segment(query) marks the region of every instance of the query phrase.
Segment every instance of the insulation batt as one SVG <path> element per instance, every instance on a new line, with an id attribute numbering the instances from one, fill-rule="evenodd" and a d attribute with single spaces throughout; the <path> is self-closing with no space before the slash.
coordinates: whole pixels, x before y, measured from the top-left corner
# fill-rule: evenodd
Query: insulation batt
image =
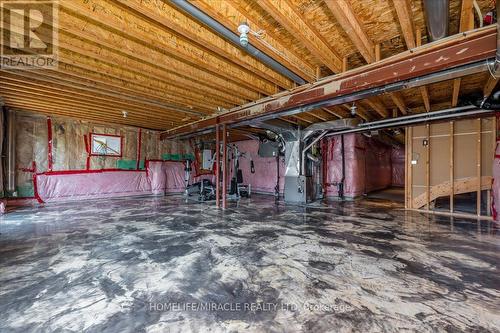
<path id="1" fill-rule="evenodd" d="M 38 197 L 45 202 L 50 202 L 105 198 L 112 197 L 155 194 L 172 193 L 179 193 L 184 191 L 184 164 L 181 162 L 165 161 L 148 161 L 147 166 L 147 171 L 100 170 L 81 173 L 49 173 L 36 175 Z"/>
<path id="2" fill-rule="evenodd" d="M 404 147 L 391 147 L 372 138 L 368 138 L 360 134 L 345 134 L 344 139 L 345 173 L 344 188 L 344 195 L 348 197 L 357 197 L 369 192 L 384 189 L 391 186 L 400 186 L 404 185 Z M 338 136 L 324 139 L 326 148 L 325 187 L 327 196 L 338 196 L 338 188 L 337 184 L 341 182 L 342 178 L 342 160 L 341 137 Z"/>

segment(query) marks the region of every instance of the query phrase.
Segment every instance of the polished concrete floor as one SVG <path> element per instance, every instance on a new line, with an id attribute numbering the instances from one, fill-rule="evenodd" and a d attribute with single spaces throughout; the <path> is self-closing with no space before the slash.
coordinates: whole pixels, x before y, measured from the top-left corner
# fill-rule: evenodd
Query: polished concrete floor
<path id="1" fill-rule="evenodd" d="M 490 223 L 438 217 L 406 212 L 398 206 L 375 200 L 347 202 L 318 203 L 305 207 L 277 205 L 272 197 L 254 196 L 223 212 L 208 204 L 184 203 L 181 197 L 134 198 L 46 206 L 39 209 L 23 208 L 0 217 L 0 332 L 384 332 L 500 332 L 500 236 L 496 227 Z"/>

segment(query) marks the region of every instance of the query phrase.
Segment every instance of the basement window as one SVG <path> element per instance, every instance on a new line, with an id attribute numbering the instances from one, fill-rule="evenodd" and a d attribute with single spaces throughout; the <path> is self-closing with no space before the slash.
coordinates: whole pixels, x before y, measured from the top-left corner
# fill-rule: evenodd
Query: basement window
<path id="1" fill-rule="evenodd" d="M 122 157 L 122 137 L 118 135 L 100 134 L 90 133 L 91 141 L 91 155 L 96 156 L 105 156 Z"/>

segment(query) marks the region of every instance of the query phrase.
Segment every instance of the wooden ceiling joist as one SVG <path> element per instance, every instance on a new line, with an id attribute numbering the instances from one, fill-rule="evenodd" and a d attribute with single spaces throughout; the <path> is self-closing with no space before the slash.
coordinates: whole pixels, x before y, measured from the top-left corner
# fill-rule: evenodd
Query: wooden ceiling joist
<path id="1" fill-rule="evenodd" d="M 412 17 L 413 15 L 410 0 L 394 0 L 394 6 L 399 22 L 400 26 L 406 45 L 408 49 L 412 49 L 416 47 L 415 26 Z"/>
<path id="2" fill-rule="evenodd" d="M 364 30 L 357 16 L 354 12 L 348 0 L 337 0 L 335 1 L 325 1 L 325 3 L 336 19 L 351 39 L 356 47 L 369 64 L 370 63 L 375 61 L 375 44 L 370 39 Z"/>
<path id="3" fill-rule="evenodd" d="M 460 22 L 459 31 L 461 32 L 468 31 L 474 28 L 473 0 L 462 0 Z M 462 79 L 458 78 L 453 81 L 452 100 L 452 107 L 456 107 L 458 103 L 459 96 L 460 90 L 461 80 Z"/>
<path id="4" fill-rule="evenodd" d="M 102 112 L 91 109 L 84 113 L 79 113 L 82 109 L 77 105 L 70 104 L 66 103 L 64 104 L 48 102 L 38 101 L 19 100 L 6 98 L 6 103 L 9 103 L 9 107 L 18 108 L 23 108 L 26 110 L 45 111 L 43 112 L 59 115 L 66 115 L 76 117 L 80 116 L 83 118 L 92 116 L 97 120 L 103 121 Z M 145 118 L 139 122 L 146 128 L 155 128 L 160 129 L 165 126 L 171 128 L 179 124 L 180 123 L 164 120 L 156 124 L 150 120 Z M 132 124 L 138 121 L 137 118 L 132 117 L 130 118 L 125 118 L 118 116 L 105 117 L 105 121 L 120 123 Z M 148 122 L 152 125 L 147 126 Z"/>
<path id="5" fill-rule="evenodd" d="M 74 100 L 70 102 L 62 98 L 52 95 L 29 92 L 23 93 L 13 92 L 4 87 L 0 90 L 5 99 L 13 103 L 19 102 L 20 103 L 38 105 L 49 105 L 72 108 L 74 115 L 82 117 L 89 113 L 102 116 L 102 112 L 105 111 L 108 115 L 108 120 L 115 119 L 129 118 L 132 120 L 141 120 L 161 123 L 165 125 L 166 124 L 178 125 L 182 123 L 181 121 L 150 115 L 144 115 L 139 112 L 127 112 L 127 117 L 124 117 L 120 109 L 111 107 L 107 107 L 100 105 L 95 105 L 89 102 L 78 100 Z"/>
<path id="6" fill-rule="evenodd" d="M 389 115 L 389 113 L 386 107 L 378 96 L 376 96 L 363 100 L 373 109 L 383 118 L 387 118 Z"/>
<path id="7" fill-rule="evenodd" d="M 82 111 L 84 111 L 85 105 L 101 107 L 105 110 L 108 108 L 113 111 L 119 108 L 119 110 L 132 114 L 136 112 L 147 116 L 152 119 L 164 119 L 172 121 L 182 122 L 183 119 L 197 119 L 191 116 L 179 117 L 177 113 L 172 112 L 168 113 L 160 113 L 153 109 L 144 107 L 137 104 L 125 104 L 118 101 L 111 101 L 107 98 L 103 98 L 95 95 L 76 93 L 63 89 L 53 90 L 49 90 L 43 87 L 31 84 L 23 84 L 20 88 L 20 85 L 4 79 L 3 85 L 0 87 L 0 91 L 8 91 L 12 93 L 19 92 L 20 96 L 25 92 L 44 97 L 49 96 L 53 97 L 55 100 L 68 101 L 67 97 L 68 93 L 72 94 L 71 101 L 78 102 L 82 107 Z"/>
<path id="8" fill-rule="evenodd" d="M 407 109 L 404 101 L 402 96 L 400 92 L 394 92 L 390 94 L 389 94 L 392 100 L 402 114 L 405 115 L 407 114 Z"/>
<path id="9" fill-rule="evenodd" d="M 261 31 L 264 35 L 261 39 L 249 34 L 250 43 L 263 52 L 288 68 L 306 80 L 311 82 L 317 79 L 314 67 L 310 64 L 304 61 L 300 56 L 296 54 L 280 41 L 272 31 L 264 31 L 257 22 L 254 22 L 243 14 L 245 11 L 240 8 L 236 2 L 230 1 L 221 1 L 199 0 L 192 3 L 198 8 L 228 28 L 236 33 L 238 26 L 245 20 L 253 31 Z"/>
<path id="10" fill-rule="evenodd" d="M 83 56 L 75 52 L 83 52 L 74 47 L 66 45 L 64 41 L 68 39 L 59 38 L 61 39 L 60 52 L 60 60 L 63 64 L 65 61 L 75 63 L 81 67 L 84 66 L 85 61 L 87 64 L 87 69 L 90 68 L 94 70 L 95 64 L 105 66 L 112 71 L 116 71 L 119 70 L 117 77 L 122 80 L 122 73 L 132 73 L 127 76 L 132 77 L 133 82 L 139 81 L 138 78 L 147 85 L 151 83 L 161 85 L 159 88 L 163 93 L 167 92 L 172 89 L 177 89 L 177 92 L 172 92 L 172 96 L 185 97 L 189 98 L 193 95 L 187 95 L 193 93 L 196 95 L 198 90 L 187 91 L 184 86 L 175 84 L 175 81 L 169 80 L 169 84 L 167 84 L 166 80 L 162 81 L 158 80 L 153 81 L 149 80 L 149 77 L 144 75 L 140 72 L 130 70 L 130 68 L 136 69 L 136 66 L 128 66 L 120 67 L 115 65 L 111 62 L 105 62 L 108 58 L 103 55 L 106 55 L 102 48 L 96 50 L 94 53 L 84 50 L 86 56 Z M 201 100 L 206 101 L 214 100 L 210 113 L 217 106 L 229 107 L 239 104 L 244 100 L 231 101 L 228 105 L 228 101 L 223 100 L 218 96 L 214 96 L 213 90 L 212 88 L 211 94 L 194 96 L 194 100 L 190 102 L 184 102 L 184 105 L 189 106 Z M 154 91 L 154 87 L 146 86 L 147 90 Z M 106 71 L 99 67 L 99 73 L 106 72 Z M 91 44 L 86 44 L 87 47 L 96 47 Z M 78 59 L 73 59 L 70 55 L 74 55 Z M 206 92 L 208 90 L 204 89 L 200 91 Z M 129 58 L 122 57 L 122 59 L 127 59 Z M 70 40 L 74 41 L 77 39 L 72 39 Z M 66 48 L 71 48 L 70 51 Z"/>
<path id="11" fill-rule="evenodd" d="M 86 24 L 90 23 L 102 27 L 114 35 L 120 35 L 125 38 L 124 45 L 135 43 L 144 48 L 151 49 L 166 53 L 171 57 L 176 58 L 188 64 L 235 82 L 245 87 L 267 95 L 275 92 L 275 85 L 246 70 L 231 65 L 225 60 L 193 45 L 185 40 L 174 35 L 150 23 L 145 22 L 117 6 L 103 0 L 92 0 L 91 2 L 69 1 L 61 2 L 60 21 L 64 20 L 66 28 L 72 21 L 65 19 L 64 13 L 68 13 L 72 16 L 83 18 Z"/>
<path id="12" fill-rule="evenodd" d="M 355 14 L 348 0 L 338 0 L 340 1 L 333 2 L 327 1 L 326 4 L 346 33 L 350 38 L 357 49 L 365 59 L 367 63 L 371 63 L 381 60 L 381 48 L 380 44 L 375 44 L 370 38 Z M 383 117 L 387 117 L 389 113 L 385 108 L 384 104 L 379 100 L 374 101 L 367 101 L 374 110 Z M 393 97 L 391 92 L 392 99 L 397 101 L 396 105 L 405 113 L 406 107 L 403 99 L 401 95 Z"/>
<path id="13" fill-rule="evenodd" d="M 193 114 L 192 110 L 184 109 L 179 109 L 178 106 L 168 103 L 167 104 L 145 98 L 136 94 L 123 93 L 114 89 L 108 89 L 103 86 L 97 85 L 94 83 L 88 83 L 81 80 L 72 79 L 68 76 L 62 78 L 52 71 L 46 71 L 33 73 L 33 71 L 20 71 L 14 72 L 4 71 L 0 71 L 2 74 L 2 81 L 4 76 L 12 80 L 14 80 L 27 84 L 34 82 L 38 83 L 46 87 L 54 87 L 54 89 L 60 89 L 59 87 L 69 88 L 77 91 L 90 93 L 96 96 L 105 96 L 105 98 L 117 99 L 128 103 L 132 102 L 141 104 L 148 108 L 157 110 L 160 112 L 169 112 L 177 114 L 183 117 L 187 115 L 191 116 L 195 116 L 198 114 Z"/>
<path id="14" fill-rule="evenodd" d="M 200 130 L 212 127 L 216 123 L 223 123 L 232 124 L 264 116 L 278 116 L 283 113 L 298 112 L 308 106 L 314 105 L 323 101 L 329 101 L 330 105 L 336 97 L 376 88 L 404 80 L 415 79 L 428 74 L 487 59 L 495 55 L 496 51 L 496 26 L 490 26 L 466 34 L 453 36 L 442 41 L 433 43 L 431 47 L 422 47 L 374 63 L 323 79 L 315 84 L 310 84 L 285 93 L 278 94 L 273 97 L 239 107 L 222 114 L 195 122 L 169 131 L 164 137 L 174 137 L 181 134 L 190 133 L 195 133 Z"/>
<path id="15" fill-rule="evenodd" d="M 211 51 L 215 54 L 221 56 L 247 70 L 285 89 L 289 89 L 293 87 L 293 82 L 289 79 L 265 66 L 265 65 L 239 49 L 211 31 L 182 13 L 176 10 L 169 5 L 164 3 L 159 8 L 156 2 L 147 2 L 136 0 L 114 0 L 125 8 L 129 9 L 164 28 L 169 29 L 199 46 L 207 49 Z"/>
<path id="16" fill-rule="evenodd" d="M 342 60 L 339 56 L 328 44 L 317 31 L 316 31 L 298 14 L 289 0 L 258 0 L 258 4 L 264 9 L 285 29 L 297 39 L 301 43 L 322 63 L 334 72 L 340 72 L 342 68 Z"/>

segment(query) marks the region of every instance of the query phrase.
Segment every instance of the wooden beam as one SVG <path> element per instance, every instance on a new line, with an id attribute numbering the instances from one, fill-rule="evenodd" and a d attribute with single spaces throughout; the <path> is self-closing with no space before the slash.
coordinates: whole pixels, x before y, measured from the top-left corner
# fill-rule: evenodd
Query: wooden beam
<path id="1" fill-rule="evenodd" d="M 463 32 L 468 31 L 474 29 L 474 23 L 473 0 L 462 0 L 461 3 L 460 24 L 459 22 L 459 32 Z"/>
<path id="2" fill-rule="evenodd" d="M 390 94 L 389 95 L 394 103 L 402 114 L 405 115 L 407 114 L 407 109 L 401 93 L 399 92 L 393 92 Z"/>
<path id="3" fill-rule="evenodd" d="M 97 120 L 103 123 L 108 122 L 120 124 L 125 124 L 147 128 L 159 129 L 161 130 L 179 126 L 179 122 L 169 121 L 165 120 L 155 123 L 145 119 L 139 119 L 133 116 L 125 118 L 122 117 L 119 109 L 114 114 L 104 113 L 102 110 L 93 108 L 79 106 L 78 104 L 62 103 L 28 100 L 27 99 L 21 100 L 13 98 L 5 97 L 6 105 L 11 108 L 16 108 L 44 113 L 44 114 L 61 115 L 76 118 L 90 120 Z"/>
<path id="4" fill-rule="evenodd" d="M 60 108 L 56 107 L 48 108 L 43 106 L 23 105 L 12 105 L 8 107 L 13 110 L 24 112 L 33 112 L 48 116 L 56 116 L 79 120 L 96 122 L 100 124 L 113 124 L 129 126 L 140 127 L 145 129 L 160 130 L 164 130 L 176 126 L 175 123 L 166 122 L 162 123 L 155 123 L 140 121 L 140 122 L 127 118 L 105 118 L 89 114 L 84 117 L 77 115 L 65 108 Z"/>
<path id="5" fill-rule="evenodd" d="M 126 111 L 130 117 L 137 114 L 139 114 L 148 119 L 155 121 L 165 120 L 174 121 L 179 124 L 182 123 L 181 118 L 166 114 L 160 114 L 151 112 L 151 110 L 147 111 L 145 109 L 133 108 L 124 108 L 117 105 L 113 105 L 108 103 L 98 102 L 90 99 L 74 97 L 70 99 L 65 98 L 64 94 L 59 94 L 51 92 L 46 92 L 34 91 L 28 88 L 23 90 L 13 89 L 6 85 L 1 87 L 0 88 L 0 95 L 18 100 L 26 99 L 27 100 L 44 101 L 48 103 L 54 102 L 67 103 L 73 103 L 82 107 L 82 109 L 93 108 L 102 111 L 103 115 L 106 115 L 106 111 L 111 112 L 122 117 L 122 111 Z"/>
<path id="6" fill-rule="evenodd" d="M 337 0 L 335 1 L 325 1 L 325 3 L 343 29 L 351 39 L 353 43 L 368 63 L 375 61 L 375 46 L 366 33 L 358 17 L 354 12 L 348 0 Z"/>
<path id="7" fill-rule="evenodd" d="M 184 112 L 183 114 L 187 115 L 191 114 L 188 109 L 184 109 L 178 108 L 178 105 L 163 102 L 153 99 L 146 98 L 140 94 L 134 93 L 128 91 L 122 92 L 117 89 L 112 88 L 92 82 L 88 82 L 82 79 L 79 80 L 67 75 L 62 76 L 52 71 L 38 71 L 34 73 L 31 71 L 18 71 L 14 73 L 0 70 L 3 76 L 21 83 L 28 82 L 32 82 L 56 89 L 61 86 L 68 88 L 75 89 L 79 91 L 88 92 L 99 95 L 103 95 L 109 98 L 117 98 L 126 102 L 132 102 L 139 103 L 147 107 L 169 111 Z"/>
<path id="8" fill-rule="evenodd" d="M 383 103 L 379 96 L 376 96 L 363 100 L 368 104 L 383 118 L 389 117 L 389 113 L 386 106 Z"/>
<path id="9" fill-rule="evenodd" d="M 171 6 L 161 3 L 161 8 L 153 2 L 147 2 L 136 0 L 114 0 L 127 10 L 147 19 L 147 20 L 155 23 L 162 28 L 170 30 L 183 37 L 199 47 L 205 48 L 235 64 L 236 64 L 285 89 L 289 89 L 293 87 L 293 82 L 289 79 L 265 66 L 263 63 L 252 57 L 248 53 L 242 52 L 239 48 L 225 40 L 225 39 L 186 15 L 181 11 L 174 10 Z"/>
<path id="10" fill-rule="evenodd" d="M 458 104 L 459 95 L 461 80 L 461 78 L 453 79 L 452 101 L 451 106 L 455 108 Z"/>
<path id="11" fill-rule="evenodd" d="M 278 35 L 272 31 L 262 28 L 258 21 L 252 21 L 246 14 L 245 9 L 240 6 L 238 2 L 230 1 L 220 1 L 198 0 L 191 3 L 195 6 L 231 30 L 237 33 L 237 29 L 241 22 L 246 21 L 252 30 L 257 31 L 261 31 L 266 30 L 264 38 L 257 38 L 253 35 L 249 35 L 249 41 L 257 48 L 302 77 L 310 83 L 316 79 L 314 66 L 304 60 L 301 56 L 297 54 L 288 46 L 283 44 Z"/>
<path id="12" fill-rule="evenodd" d="M 324 107 L 326 108 L 322 108 L 322 110 L 336 117 L 341 118 L 345 118 L 349 116 L 349 113 L 345 112 L 345 111 L 340 109 L 336 107 Z"/>
<path id="13" fill-rule="evenodd" d="M 489 74 L 488 79 L 483 89 L 483 95 L 485 98 L 489 97 L 498 84 L 499 78 L 495 78 L 490 75 Z"/>
<path id="14" fill-rule="evenodd" d="M 340 72 L 342 67 L 342 61 L 338 54 L 334 51 L 322 36 L 299 15 L 291 3 L 286 0 L 258 0 L 258 4 L 286 30 L 294 36 L 299 41 L 319 60 L 334 72 Z"/>
<path id="15" fill-rule="evenodd" d="M 61 1 L 59 14 L 60 26 L 63 30 L 67 27 L 81 30 L 81 26 L 87 26 L 89 23 L 103 28 L 107 31 L 98 37 L 104 38 L 112 33 L 114 38 L 120 36 L 126 38 L 122 45 L 139 44 L 141 48 L 152 49 L 167 53 L 171 56 L 193 66 L 220 76 L 266 95 L 274 92 L 274 85 L 270 82 L 261 78 L 247 70 L 234 66 L 228 66 L 228 62 L 208 52 L 204 52 L 187 41 L 150 24 L 145 23 L 120 7 L 101 0 L 95 0 L 91 2 L 84 3 L 73 1 Z M 84 30 L 88 33 L 98 34 L 100 28 Z M 79 26 L 74 24 L 83 16 L 83 24 L 78 22 Z M 143 27 L 146 32 L 135 27 Z M 163 42 L 175 40 L 175 43 Z M 68 14 L 73 16 L 69 19 Z"/>
<path id="16" fill-rule="evenodd" d="M 427 87 L 428 86 L 420 86 L 419 89 L 421 93 L 423 99 L 424 105 L 426 112 L 428 112 L 431 110 L 431 106 L 429 94 Z M 421 30 L 417 28 L 416 35 L 416 46 L 419 47 L 421 46 L 421 41 L 422 39 L 421 34 Z"/>
<path id="17" fill-rule="evenodd" d="M 473 29 L 474 27 L 473 0 L 462 0 L 461 9 L 461 14 L 459 27 L 459 31 L 462 32 L 468 31 Z M 458 78 L 453 81 L 452 102 L 452 107 L 456 107 L 458 105 L 458 101 L 461 81 L 461 78 Z"/>
<path id="18" fill-rule="evenodd" d="M 349 67 L 348 69 L 348 57 L 346 56 L 342 58 L 342 72 L 344 72 L 348 71 Z"/>
<path id="19" fill-rule="evenodd" d="M 415 38 L 415 28 L 414 23 L 412 18 L 413 14 L 411 5 L 410 0 L 396 0 L 398 1 L 393 1 L 395 10 L 397 14 L 399 23 L 406 45 L 408 49 L 412 49 L 416 47 Z"/>
<path id="20" fill-rule="evenodd" d="M 165 133 L 163 137 L 175 137 L 182 134 L 193 133 L 215 126 L 216 121 L 234 124 L 263 117 L 277 117 L 287 114 L 299 113 L 302 109 L 323 101 L 328 101 L 329 105 L 337 105 L 345 102 L 339 98 L 348 94 L 354 94 L 361 91 L 380 87 L 403 80 L 415 79 L 428 74 L 470 63 L 472 59 L 478 61 L 490 58 L 496 53 L 496 26 L 491 26 L 463 35 L 456 35 L 434 43 L 428 46 L 414 49 L 412 53 L 403 53 L 372 64 L 353 69 L 347 72 L 323 78 L 320 82 L 306 85 L 288 92 L 283 92 L 259 101 L 241 106 L 219 115 L 201 120 Z M 396 77 L 393 72 L 399 73 Z"/>
<path id="21" fill-rule="evenodd" d="M 170 117 L 180 119 L 188 117 L 193 117 L 194 120 L 197 115 L 187 115 L 182 113 L 178 113 L 172 109 L 164 109 L 130 101 L 104 95 L 97 92 L 93 94 L 85 91 L 83 91 L 62 85 L 55 85 L 49 82 L 37 81 L 16 80 L 9 77 L 3 77 L 0 81 L 4 88 L 14 88 L 20 91 L 32 91 L 44 94 L 51 94 L 60 96 L 69 99 L 73 99 L 73 97 L 90 100 L 99 104 L 110 106 L 119 106 L 125 110 L 134 109 L 143 112 L 153 112 L 162 117 Z"/>

